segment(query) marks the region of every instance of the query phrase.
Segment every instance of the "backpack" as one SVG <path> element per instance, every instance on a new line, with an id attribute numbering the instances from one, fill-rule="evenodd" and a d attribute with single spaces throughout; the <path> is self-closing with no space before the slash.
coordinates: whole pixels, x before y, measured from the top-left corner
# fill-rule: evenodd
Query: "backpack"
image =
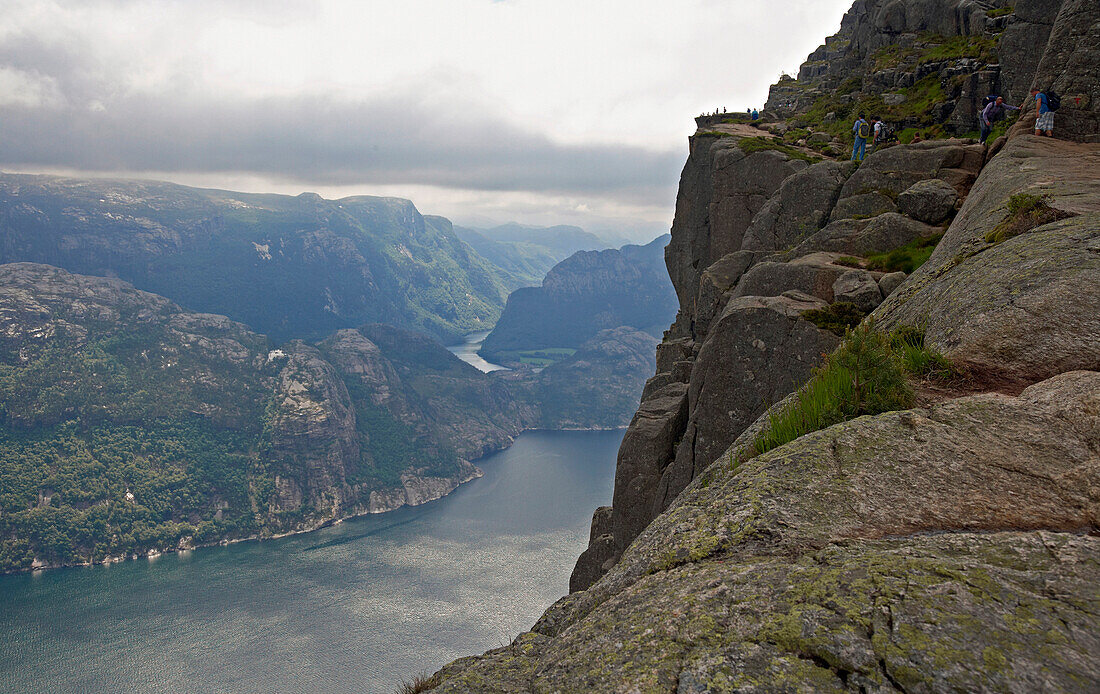
<path id="1" fill-rule="evenodd" d="M 1045 92 L 1047 99 L 1047 106 L 1050 111 L 1057 111 L 1060 107 L 1060 96 L 1056 93 L 1052 91 Z"/>
<path id="2" fill-rule="evenodd" d="M 980 108 L 978 112 L 984 111 L 985 107 L 989 105 L 990 103 L 994 103 L 997 99 L 997 95 L 989 95 L 984 98 Z"/>
<path id="3" fill-rule="evenodd" d="M 863 139 L 867 139 L 870 133 L 870 128 L 869 124 L 865 121 L 861 121 L 859 125 L 857 133 L 859 138 Z"/>

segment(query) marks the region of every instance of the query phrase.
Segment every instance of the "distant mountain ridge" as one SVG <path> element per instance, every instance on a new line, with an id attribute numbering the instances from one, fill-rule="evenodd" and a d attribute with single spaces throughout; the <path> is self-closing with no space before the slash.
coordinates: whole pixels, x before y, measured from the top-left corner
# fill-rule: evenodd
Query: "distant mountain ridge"
<path id="1" fill-rule="evenodd" d="M 499 272 L 456 236 L 448 220 L 422 216 L 409 200 L 359 196 L 330 201 L 310 192 L 295 196 L 238 193 L 195 188 L 160 182 L 0 174 L 0 263 L 27 261 L 50 264 L 83 274 L 120 277 L 141 289 L 161 294 L 190 309 L 227 315 L 278 341 L 294 337 L 315 337 L 368 322 L 384 322 L 423 331 L 447 341 L 494 324 L 507 293 Z"/>
<path id="2" fill-rule="evenodd" d="M 523 288 L 512 293 L 496 326 L 486 338 L 480 353 L 492 361 L 509 360 L 506 353 L 549 348 L 578 348 L 602 330 L 624 326 L 657 334 L 663 329 L 663 322 L 675 316 L 677 304 L 674 288 L 664 281 L 664 249 L 670 237 L 665 235 L 644 246 L 628 245 L 618 249 L 578 252 L 551 268 L 540 286 Z"/>
<path id="3" fill-rule="evenodd" d="M 501 271 L 503 280 L 510 292 L 520 288 L 539 285 L 543 278 L 552 267 L 577 251 L 606 249 L 612 245 L 599 237 L 574 226 L 530 227 L 512 223 L 486 229 L 455 226 L 455 234 Z"/>

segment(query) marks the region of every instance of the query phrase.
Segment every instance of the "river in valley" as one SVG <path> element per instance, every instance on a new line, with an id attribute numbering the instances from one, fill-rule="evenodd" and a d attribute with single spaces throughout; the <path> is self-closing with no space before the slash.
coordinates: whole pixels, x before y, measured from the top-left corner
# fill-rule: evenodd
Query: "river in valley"
<path id="1" fill-rule="evenodd" d="M 65 569 L 0 577 L 0 690 L 16 692 L 394 692 L 402 678 L 433 671 L 451 659 L 500 646 L 531 626 L 546 607 L 566 593 L 571 566 L 586 544 L 592 509 L 610 502 L 616 453 L 623 431 L 603 432 L 529 432 L 519 437 L 512 448 L 478 461 L 486 476 L 431 504 L 353 520 L 315 532 L 264 542 L 249 542 L 104 566 Z"/>

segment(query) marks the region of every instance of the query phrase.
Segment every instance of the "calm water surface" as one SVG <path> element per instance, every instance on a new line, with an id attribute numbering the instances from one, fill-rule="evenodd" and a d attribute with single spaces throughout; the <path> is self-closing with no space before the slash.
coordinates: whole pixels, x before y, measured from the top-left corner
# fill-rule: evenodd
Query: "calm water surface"
<path id="1" fill-rule="evenodd" d="M 522 435 L 511 449 L 478 462 L 486 476 L 429 505 L 358 519 L 312 533 L 266 542 L 252 542 L 112 565 L 0 577 L 0 692 L 393 692 L 401 679 L 432 670 L 455 658 L 499 646 L 532 625 L 545 608 L 565 593 L 573 562 L 586 543 L 591 510 L 610 501 L 615 456 L 623 431 L 607 432 L 533 432 Z"/>
<path id="2" fill-rule="evenodd" d="M 499 370 L 507 370 L 507 367 L 488 362 L 477 353 L 490 331 L 483 331 L 466 335 L 462 344 L 447 347 L 447 349 L 464 361 L 487 373 Z"/>

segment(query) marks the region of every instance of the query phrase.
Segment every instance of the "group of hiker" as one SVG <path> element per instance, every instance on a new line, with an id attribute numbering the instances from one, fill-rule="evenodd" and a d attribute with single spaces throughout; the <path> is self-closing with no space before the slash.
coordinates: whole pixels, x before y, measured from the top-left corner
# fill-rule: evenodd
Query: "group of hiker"
<path id="1" fill-rule="evenodd" d="M 852 127 L 854 142 L 851 161 L 861 161 L 866 157 L 869 143 L 871 152 L 885 140 L 885 131 L 883 122 L 878 116 L 872 116 L 869 122 L 861 112 Z M 1031 95 L 1035 105 L 1035 136 L 1044 134 L 1053 138 L 1054 120 L 1054 112 L 1059 108 L 1060 98 L 1056 93 L 1033 89 Z M 996 95 L 989 95 L 985 100 L 978 116 L 979 124 L 979 142 L 984 144 L 993 129 L 993 124 L 1005 117 L 1008 111 L 1018 111 L 1022 109 L 1005 103 L 1003 97 Z"/>
<path id="2" fill-rule="evenodd" d="M 861 161 L 865 158 L 868 141 L 870 141 L 872 151 L 884 141 L 885 134 L 883 121 L 877 116 L 872 116 L 869 123 L 863 113 L 860 113 L 852 128 L 854 143 L 852 157 L 852 161 Z"/>

